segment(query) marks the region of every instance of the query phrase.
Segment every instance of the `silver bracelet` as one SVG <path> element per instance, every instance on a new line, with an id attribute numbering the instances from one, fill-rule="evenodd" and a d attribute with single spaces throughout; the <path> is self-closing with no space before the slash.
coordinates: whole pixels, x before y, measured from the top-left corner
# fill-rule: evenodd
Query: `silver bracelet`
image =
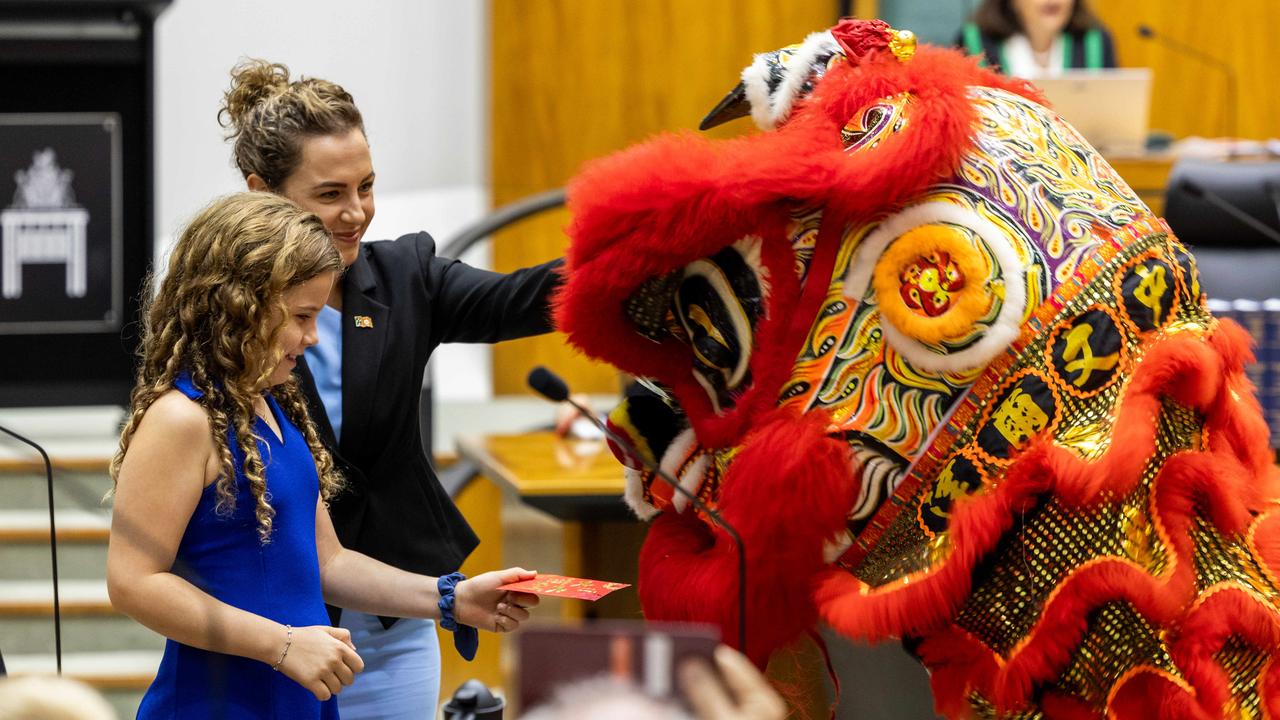
<path id="1" fill-rule="evenodd" d="M 283 651 L 279 659 L 272 667 L 273 670 L 278 672 L 288 653 L 292 642 L 292 625 L 286 625 L 287 635 Z"/>

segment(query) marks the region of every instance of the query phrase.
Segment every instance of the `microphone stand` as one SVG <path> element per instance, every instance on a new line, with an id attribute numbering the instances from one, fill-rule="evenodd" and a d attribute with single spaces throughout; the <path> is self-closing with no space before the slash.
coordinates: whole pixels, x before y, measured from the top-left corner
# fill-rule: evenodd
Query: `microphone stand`
<path id="1" fill-rule="evenodd" d="M 1224 74 L 1226 80 L 1227 104 L 1224 113 L 1224 119 L 1229 137 L 1228 160 L 1234 160 L 1236 156 L 1236 137 L 1238 133 L 1237 119 L 1238 89 L 1235 69 L 1224 61 L 1183 42 L 1176 40 L 1156 31 L 1148 25 L 1140 24 L 1137 29 L 1139 35 L 1146 39 L 1153 39 L 1181 54 L 1188 56 L 1217 69 Z"/>
<path id="2" fill-rule="evenodd" d="M 54 613 L 55 641 L 55 651 L 57 674 L 62 676 L 62 652 L 60 606 L 56 541 L 56 528 L 55 524 L 52 467 L 50 459 L 44 449 L 37 443 L 0 425 L 0 431 L 36 449 L 42 457 L 45 466 L 47 482 L 52 570 Z"/>
<path id="3" fill-rule="evenodd" d="M 739 585 L 738 591 L 739 615 L 738 630 L 739 650 L 747 655 L 746 592 L 746 563 L 745 546 L 738 532 L 714 510 L 708 506 L 697 496 L 686 489 L 673 477 L 656 464 L 649 461 L 627 440 L 613 431 L 590 410 L 568 397 L 567 387 L 560 378 L 544 368 L 538 366 L 530 374 L 528 383 L 534 390 L 548 399 L 557 402 L 567 402 L 606 436 L 643 464 L 709 518 L 733 540 L 737 548 Z M 560 392 L 551 391 L 534 377 L 540 369 L 545 374 L 541 379 L 564 389 L 562 398 Z"/>

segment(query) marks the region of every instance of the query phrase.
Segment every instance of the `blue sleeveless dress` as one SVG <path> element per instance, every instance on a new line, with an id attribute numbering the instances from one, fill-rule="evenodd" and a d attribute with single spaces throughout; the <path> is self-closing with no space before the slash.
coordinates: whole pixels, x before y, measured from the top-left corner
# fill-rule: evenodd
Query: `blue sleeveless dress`
<path id="1" fill-rule="evenodd" d="M 265 546 L 259 541 L 254 502 L 242 472 L 243 457 L 229 429 L 229 441 L 236 470 L 236 503 L 233 515 L 216 513 L 216 486 L 206 486 L 180 543 L 172 571 L 224 603 L 295 627 L 330 624 L 322 597 L 315 534 L 315 521 L 319 484 L 312 455 L 300 431 L 290 422 L 270 394 L 267 402 L 282 432 L 282 442 L 261 418 L 254 419 L 259 451 L 264 462 L 270 502 L 275 511 L 271 542 Z M 336 699 L 321 703 L 305 688 L 261 661 L 202 650 L 168 640 L 156 677 L 143 698 L 136 717 L 147 720 L 338 719 Z M 192 399 L 202 396 L 185 373 L 175 380 L 175 387 Z"/>

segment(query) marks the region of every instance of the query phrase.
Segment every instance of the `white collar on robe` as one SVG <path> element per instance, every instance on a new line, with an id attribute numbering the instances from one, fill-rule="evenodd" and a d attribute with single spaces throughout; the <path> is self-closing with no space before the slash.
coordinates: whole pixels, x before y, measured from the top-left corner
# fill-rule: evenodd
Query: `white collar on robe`
<path id="1" fill-rule="evenodd" d="M 1064 69 L 1063 44 L 1061 35 L 1056 36 L 1049 50 L 1049 63 L 1047 67 L 1042 67 L 1037 63 L 1029 40 L 1025 34 L 1020 33 L 1011 36 L 1005 40 L 1002 47 L 1003 59 L 1007 64 L 1003 69 L 1006 74 L 1028 79 L 1035 79 L 1041 77 L 1060 75 Z"/>

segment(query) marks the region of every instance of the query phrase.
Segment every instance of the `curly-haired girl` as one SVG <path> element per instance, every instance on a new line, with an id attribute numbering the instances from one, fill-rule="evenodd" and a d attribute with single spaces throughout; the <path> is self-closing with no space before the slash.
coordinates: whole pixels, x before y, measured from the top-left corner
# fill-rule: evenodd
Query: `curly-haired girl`
<path id="1" fill-rule="evenodd" d="M 324 504 L 343 482 L 309 420 L 306 404 L 290 373 L 305 348 L 316 343 L 316 318 L 342 269 L 342 260 L 321 220 L 275 194 L 244 193 L 217 200 L 191 221 L 174 248 L 167 272 L 145 306 L 140 359 L 130 415 L 110 470 L 115 481 L 115 504 L 107 564 L 108 588 L 115 607 L 169 638 L 157 676 L 142 702 L 138 718 L 337 718 L 333 697 L 364 668 L 347 630 L 329 626 L 324 603 L 410 617 L 447 618 L 467 626 L 510 631 L 526 618 L 537 597 L 496 590 L 502 584 L 534 576 L 520 569 L 484 574 L 455 585 L 399 570 L 340 546 Z"/>

